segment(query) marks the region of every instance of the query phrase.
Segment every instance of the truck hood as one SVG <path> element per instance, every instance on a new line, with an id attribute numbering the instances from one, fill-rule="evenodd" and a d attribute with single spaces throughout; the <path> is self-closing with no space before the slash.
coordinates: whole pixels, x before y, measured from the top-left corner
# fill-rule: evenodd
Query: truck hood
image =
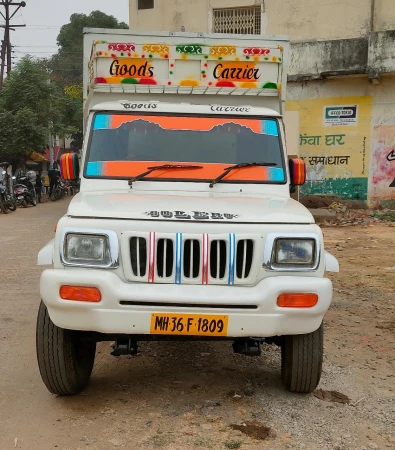
<path id="1" fill-rule="evenodd" d="M 196 221 L 256 223 L 277 223 L 310 224 L 315 222 L 311 213 L 300 203 L 290 198 L 267 196 L 260 195 L 254 196 L 241 194 L 188 192 L 183 193 L 165 192 L 120 191 L 115 192 L 81 192 L 75 196 L 69 206 L 68 215 L 75 217 L 83 217 L 139 220 Z"/>

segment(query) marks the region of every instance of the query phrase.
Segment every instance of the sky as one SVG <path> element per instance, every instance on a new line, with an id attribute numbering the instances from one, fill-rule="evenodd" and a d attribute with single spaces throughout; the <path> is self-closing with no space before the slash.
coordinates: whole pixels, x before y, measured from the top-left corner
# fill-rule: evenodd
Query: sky
<path id="1" fill-rule="evenodd" d="M 26 28 L 16 28 L 16 31 L 11 31 L 11 42 L 14 47 L 14 63 L 27 54 L 37 57 L 45 57 L 57 52 L 56 39 L 61 26 L 69 22 L 70 16 L 74 13 L 81 13 L 88 14 L 94 10 L 99 10 L 107 14 L 115 16 L 120 21 L 129 22 L 128 0 L 25 0 L 27 4 L 25 8 L 20 9 L 13 19 L 12 24 L 26 24 Z M 0 41 L 2 38 L 3 29 L 0 28 Z M 5 23 L 0 15 L 0 24 Z M 1 12 L 4 7 L 0 7 Z"/>

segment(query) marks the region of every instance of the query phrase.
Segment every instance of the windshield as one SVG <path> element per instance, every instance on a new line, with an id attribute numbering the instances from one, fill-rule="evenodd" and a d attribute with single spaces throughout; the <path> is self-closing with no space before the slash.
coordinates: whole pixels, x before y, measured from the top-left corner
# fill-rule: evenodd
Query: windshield
<path id="1" fill-rule="evenodd" d="M 197 170 L 156 170 L 144 179 L 159 181 L 210 181 L 215 178 L 231 165 L 246 163 L 270 163 L 272 167 L 256 166 L 232 171 L 220 182 L 285 183 L 285 172 L 279 133 L 278 122 L 274 119 L 251 118 L 153 115 L 109 114 L 97 113 L 94 117 L 85 170 L 85 177 L 121 179 L 128 179 L 138 175 L 155 165 L 176 164 L 190 164 L 202 166 Z"/>

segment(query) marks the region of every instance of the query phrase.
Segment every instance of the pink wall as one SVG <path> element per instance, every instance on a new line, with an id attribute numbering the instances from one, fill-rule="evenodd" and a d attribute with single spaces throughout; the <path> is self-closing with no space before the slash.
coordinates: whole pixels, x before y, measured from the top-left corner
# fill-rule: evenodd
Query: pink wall
<path id="1" fill-rule="evenodd" d="M 383 202 L 390 200 L 395 201 L 395 125 L 381 125 L 373 127 L 373 146 L 371 170 L 370 199 L 372 204 Z"/>

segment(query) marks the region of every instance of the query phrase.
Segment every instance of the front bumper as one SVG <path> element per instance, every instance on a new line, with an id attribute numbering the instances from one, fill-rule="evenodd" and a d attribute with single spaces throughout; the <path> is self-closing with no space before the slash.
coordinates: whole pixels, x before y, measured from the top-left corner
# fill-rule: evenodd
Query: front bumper
<path id="1" fill-rule="evenodd" d="M 151 313 L 174 313 L 220 315 L 229 315 L 228 337 L 267 337 L 283 335 L 310 333 L 318 329 L 332 300 L 332 282 L 327 278 L 284 276 L 266 278 L 254 286 L 187 285 L 128 283 L 124 282 L 115 274 L 110 271 L 82 269 L 64 270 L 51 269 L 43 272 L 41 276 L 40 287 L 41 296 L 48 309 L 52 321 L 60 328 L 116 334 L 150 334 Z M 91 286 L 99 288 L 102 294 L 101 303 L 91 303 L 62 300 L 58 294 L 61 285 Z M 277 306 L 277 297 L 283 293 L 316 293 L 320 297 L 317 306 L 310 308 L 281 308 Z M 148 302 L 167 303 L 166 307 L 144 305 Z M 120 301 L 127 302 L 138 302 L 139 306 L 120 305 Z M 256 306 L 256 309 L 233 308 L 237 305 Z M 233 306 L 227 308 L 222 305 Z"/>

